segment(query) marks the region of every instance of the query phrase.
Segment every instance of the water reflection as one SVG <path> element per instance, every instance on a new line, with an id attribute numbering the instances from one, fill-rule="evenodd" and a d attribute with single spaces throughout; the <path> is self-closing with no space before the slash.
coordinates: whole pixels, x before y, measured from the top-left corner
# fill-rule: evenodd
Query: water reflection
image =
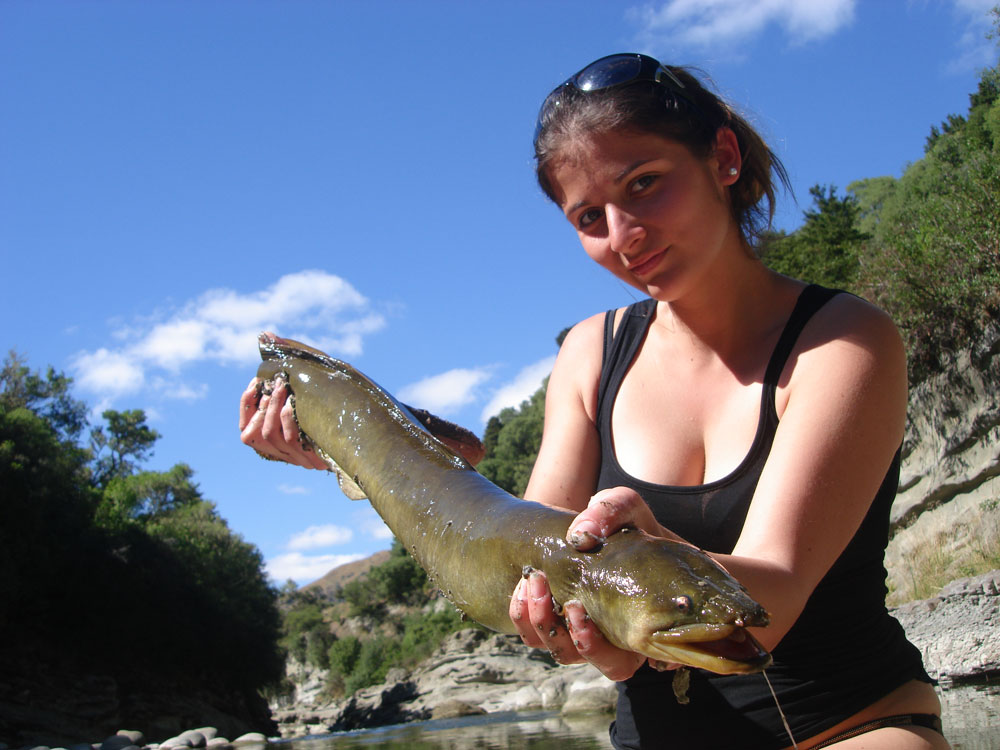
<path id="1" fill-rule="evenodd" d="M 283 750 L 506 750 L 513 748 L 529 750 L 610 750 L 607 729 L 612 717 L 606 714 L 565 716 L 537 711 L 537 713 L 501 713 L 447 720 L 437 720 L 282 741 Z M 945 733 L 955 750 L 1000 750 L 1000 685 L 953 688 L 941 693 Z"/>
<path id="2" fill-rule="evenodd" d="M 606 750 L 611 747 L 608 737 L 608 726 L 612 718 L 609 714 L 589 716 L 563 716 L 556 714 L 539 712 L 535 713 L 501 713 L 447 720 L 435 720 L 293 740 L 294 750 L 349 750 L 355 748 L 369 750 L 401 750 L 405 748 L 416 750 L 507 750 L 512 747 L 533 750 Z"/>
<path id="3" fill-rule="evenodd" d="M 946 736 L 952 744 L 954 750 L 1000 750 L 1000 684 L 963 687 L 941 691 L 942 713 Z"/>

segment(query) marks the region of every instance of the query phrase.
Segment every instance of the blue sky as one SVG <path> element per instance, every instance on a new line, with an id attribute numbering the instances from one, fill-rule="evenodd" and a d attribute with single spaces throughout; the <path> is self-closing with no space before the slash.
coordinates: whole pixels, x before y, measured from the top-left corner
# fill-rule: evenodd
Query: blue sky
<path id="1" fill-rule="evenodd" d="M 388 533 L 366 503 L 344 499 L 332 476 L 262 461 L 237 440 L 237 399 L 256 368 L 255 334 L 264 328 L 305 340 L 356 365 L 395 394 L 481 432 L 489 416 L 528 397 L 552 366 L 558 332 L 588 315 L 633 301 L 633 294 L 587 259 L 569 226 L 533 183 L 530 140 L 538 104 L 553 87 L 588 62 L 612 51 L 644 51 L 672 63 L 696 65 L 758 126 L 788 167 L 798 201 L 783 195 L 776 225 L 789 231 L 799 226 L 810 186 L 899 173 L 919 157 L 929 129 L 952 113 L 965 113 L 981 67 L 995 63 L 997 46 L 985 39 L 992 0 L 765 0 L 662 0 L 646 5 L 592 1 L 426 2 L 0 0 L 0 244 L 4 351 L 15 349 L 36 369 L 51 365 L 75 377 L 75 394 L 95 410 L 143 408 L 162 437 L 148 467 L 161 470 L 183 460 L 233 529 L 262 550 L 274 579 L 309 582 L 335 565 L 389 546 Z"/>

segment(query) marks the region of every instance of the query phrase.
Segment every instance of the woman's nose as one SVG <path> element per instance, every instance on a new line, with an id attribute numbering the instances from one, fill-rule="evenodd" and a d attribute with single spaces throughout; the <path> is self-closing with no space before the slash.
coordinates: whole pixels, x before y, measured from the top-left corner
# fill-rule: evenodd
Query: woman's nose
<path id="1" fill-rule="evenodd" d="M 615 206 L 610 205 L 605 208 L 605 212 L 611 248 L 614 252 L 621 254 L 631 254 L 633 250 L 646 236 L 645 228 L 635 217 Z"/>

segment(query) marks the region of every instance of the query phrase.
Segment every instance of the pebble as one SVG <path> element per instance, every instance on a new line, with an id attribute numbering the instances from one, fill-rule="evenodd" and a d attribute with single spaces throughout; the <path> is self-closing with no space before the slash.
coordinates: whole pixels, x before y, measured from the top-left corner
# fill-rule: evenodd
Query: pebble
<path id="1" fill-rule="evenodd" d="M 142 732 L 133 730 L 122 730 L 100 742 L 92 743 L 77 743 L 61 748 L 52 748 L 43 745 L 27 746 L 19 748 L 10 748 L 6 743 L 0 742 L 0 750 L 164 750 L 190 748 L 194 750 L 209 748 L 216 750 L 224 750 L 238 745 L 265 744 L 269 741 L 265 734 L 253 732 L 244 734 L 232 741 L 220 736 L 216 727 L 203 727 L 183 732 L 176 736 L 165 740 L 161 743 L 146 743 Z"/>
<path id="2" fill-rule="evenodd" d="M 192 748 L 203 748 L 207 745 L 207 740 L 204 734 L 196 730 L 189 730 L 180 734 L 177 738 L 181 744 L 185 745 Z"/>

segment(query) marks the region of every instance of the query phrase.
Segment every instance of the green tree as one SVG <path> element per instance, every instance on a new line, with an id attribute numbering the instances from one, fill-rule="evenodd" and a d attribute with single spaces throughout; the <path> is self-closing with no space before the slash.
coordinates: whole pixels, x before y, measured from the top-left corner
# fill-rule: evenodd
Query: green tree
<path id="1" fill-rule="evenodd" d="M 63 441 L 75 441 L 86 424 L 86 404 L 71 397 L 69 389 L 73 379 L 49 367 L 44 378 L 29 369 L 21 355 L 11 349 L 0 370 L 0 407 L 4 407 L 8 412 L 20 407 L 27 409 L 46 421 Z"/>
<path id="2" fill-rule="evenodd" d="M 359 639 L 351 635 L 337 640 L 332 643 L 328 651 L 328 661 L 331 672 L 345 679 L 353 672 L 361 650 L 361 643 Z"/>
<path id="3" fill-rule="evenodd" d="M 807 281 L 835 288 L 855 289 L 859 273 L 859 260 L 863 244 L 870 236 L 859 229 L 860 210 L 857 199 L 851 194 L 839 198 L 833 186 L 822 187 L 817 185 L 809 189 L 813 200 L 813 208 L 804 212 L 804 224 L 791 235 L 768 235 L 762 244 L 761 255 L 767 265 L 778 272 Z"/>
<path id="4" fill-rule="evenodd" d="M 194 472 L 188 464 L 178 463 L 166 472 L 142 471 L 129 475 L 112 477 L 103 488 L 102 497 L 97 513 L 97 520 L 100 525 L 110 528 L 117 528 L 130 523 L 143 523 L 174 510 L 200 502 L 202 497 L 197 485 L 192 480 Z"/>
<path id="5" fill-rule="evenodd" d="M 951 116 L 942 126 L 931 130 L 924 157 L 911 165 L 889 190 L 875 189 L 865 199 L 876 222 L 872 242 L 865 259 L 865 282 L 863 292 L 888 310 L 903 331 L 909 354 L 913 382 L 942 367 L 949 352 L 967 346 L 1000 311 L 1000 66 L 984 71 L 976 92 L 971 95 L 968 116 Z M 871 186 L 862 182 L 862 193 Z"/>
<path id="6" fill-rule="evenodd" d="M 94 455 L 92 465 L 96 484 L 102 489 L 102 497 L 96 516 L 98 524 L 108 529 L 119 529 L 132 524 L 144 524 L 160 516 L 202 501 L 201 493 L 193 479 L 193 468 L 181 462 L 164 472 L 139 469 L 141 465 L 152 455 L 159 433 L 147 425 L 144 410 L 116 411 L 107 409 L 102 415 L 106 422 L 106 427 L 96 427 L 91 432 L 91 444 Z"/>
<path id="7" fill-rule="evenodd" d="M 507 407 L 487 423 L 485 445 L 486 455 L 477 468 L 485 477 L 514 495 L 521 496 L 526 488 L 541 442 L 543 423 L 546 383 L 530 397 L 523 402 L 519 408 Z"/>
<path id="8" fill-rule="evenodd" d="M 424 590 L 428 580 L 425 571 L 405 549 L 399 541 L 394 539 L 392 545 L 390 558 L 383 563 L 370 569 L 367 577 L 374 596 L 387 603 L 398 603 L 413 604 L 425 598 Z"/>
<path id="9" fill-rule="evenodd" d="M 383 681 L 389 669 L 398 662 L 401 647 L 398 640 L 379 635 L 371 639 L 361 642 L 356 661 L 350 675 L 344 682 L 344 687 L 347 694 L 351 694 L 357 690 Z"/>
<path id="10" fill-rule="evenodd" d="M 201 500 L 171 510 L 152 519 L 145 526 L 146 533 L 168 549 L 195 590 L 202 638 L 208 648 L 205 659 L 251 683 L 277 681 L 282 671 L 282 661 L 277 644 L 280 636 L 281 620 L 277 607 L 277 593 L 268 581 L 260 551 L 230 530 L 225 520 L 219 516 L 213 503 Z"/>
<path id="11" fill-rule="evenodd" d="M 847 190 L 857 201 L 858 215 L 857 223 L 859 231 L 866 235 L 873 235 L 877 232 L 881 215 L 885 205 L 892 200 L 897 184 L 897 179 L 887 176 L 862 179 L 849 184 Z"/>
<path id="12" fill-rule="evenodd" d="M 190 467 L 180 464 L 163 473 L 141 471 L 140 462 L 149 455 L 156 437 L 140 411 L 106 413 L 110 426 L 96 446 L 109 453 L 93 461 L 93 453 L 76 443 L 84 427 L 85 406 L 69 397 L 70 379 L 49 369 L 45 376 L 32 372 L 12 353 L 0 373 L 0 601 L 0 660 L 8 674 L 14 668 L 32 671 L 46 659 L 60 669 L 99 670 L 120 680 L 195 680 L 248 696 L 282 676 L 276 595 L 264 575 L 261 553 L 234 534 L 197 491 Z M 97 522 L 102 507 L 127 508 L 131 523 L 102 525 Z"/>
<path id="13" fill-rule="evenodd" d="M 324 668 L 329 667 L 329 650 L 335 639 L 323 615 L 321 606 L 316 601 L 306 601 L 284 613 L 282 628 L 283 634 L 280 643 L 287 652 L 301 662 Z"/>
<path id="14" fill-rule="evenodd" d="M 121 412 L 113 410 L 106 410 L 101 414 L 107 423 L 107 428 L 98 426 L 91 431 L 91 445 L 95 457 L 94 462 L 95 477 L 98 485 L 104 488 L 113 478 L 128 476 L 135 472 L 138 465 L 147 460 L 152 453 L 154 444 L 160 435 L 146 424 L 146 416 L 143 410 L 133 410 Z"/>
<path id="15" fill-rule="evenodd" d="M 86 452 L 61 439 L 59 432 L 46 417 L 25 406 L 12 406 L 13 400 L 0 399 L 0 568 L 0 641 L 12 642 L 4 632 L 6 627 L 23 628 L 32 623 L 42 632 L 48 632 L 58 622 L 60 603 L 67 600 L 64 586 L 78 578 L 93 536 L 92 513 L 99 494 L 91 485 Z"/>

